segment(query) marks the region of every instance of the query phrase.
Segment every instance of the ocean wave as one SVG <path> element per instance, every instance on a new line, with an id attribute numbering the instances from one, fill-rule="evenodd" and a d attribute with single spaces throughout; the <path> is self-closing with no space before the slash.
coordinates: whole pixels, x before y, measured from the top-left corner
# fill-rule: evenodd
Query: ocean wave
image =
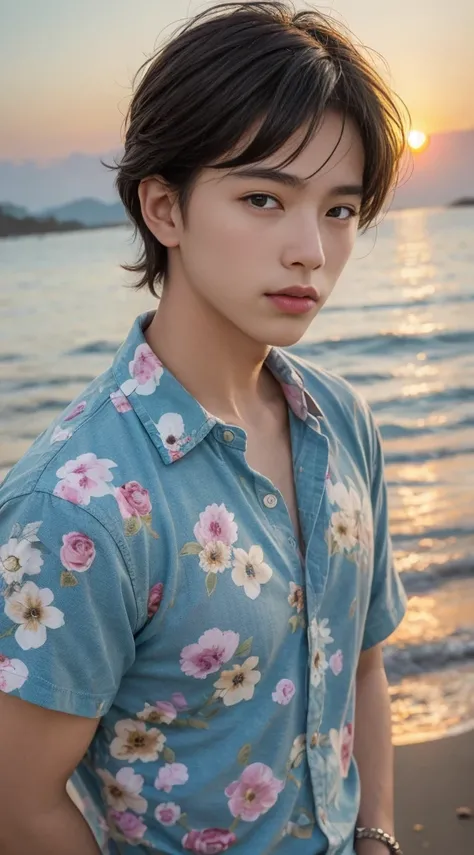
<path id="1" fill-rule="evenodd" d="M 408 406 L 416 402 L 417 409 L 428 406 L 432 409 L 432 405 L 449 404 L 463 404 L 474 401 L 474 388 L 469 386 L 453 386 L 419 395 L 415 397 L 392 397 L 381 400 L 376 399 L 371 401 L 371 410 L 379 412 L 385 409 L 401 409 L 405 412 Z"/>
<path id="2" fill-rule="evenodd" d="M 68 351 L 63 355 L 68 356 L 79 356 L 95 354 L 106 354 L 115 355 L 120 346 L 120 342 L 113 342 L 101 340 L 93 341 L 81 346 Z"/>
<path id="3" fill-rule="evenodd" d="M 469 446 L 465 447 L 440 447 L 432 449 L 406 452 L 393 452 L 385 451 L 385 460 L 386 464 L 408 464 L 423 463 L 428 461 L 445 459 L 474 454 L 474 446 Z"/>
<path id="4" fill-rule="evenodd" d="M 384 660 L 387 676 L 390 682 L 395 682 L 404 677 L 411 675 L 415 675 L 451 667 L 474 659 L 474 629 L 464 628 L 441 640 L 419 645 L 412 645 L 402 648 L 391 645 L 387 645 L 384 649 Z"/>
<path id="5" fill-rule="evenodd" d="M 471 578 L 474 576 L 474 556 L 467 555 L 462 558 L 454 560 L 438 565 L 432 565 L 426 570 L 420 572 L 406 571 L 400 574 L 405 589 L 408 594 L 424 593 L 439 587 L 444 584 L 456 580 Z"/>
<path id="6" fill-rule="evenodd" d="M 416 350 L 430 346 L 430 352 L 439 345 L 456 345 L 456 356 L 460 354 L 464 345 L 472 353 L 473 334 L 472 330 L 448 330 L 417 335 L 393 333 L 389 331 L 367 336 L 337 338 L 331 338 L 316 342 L 306 342 L 296 345 L 291 348 L 297 355 L 310 359 L 315 356 L 319 356 L 327 351 L 336 350 L 341 353 L 350 352 L 362 356 L 366 353 L 389 352 L 412 349 Z"/>

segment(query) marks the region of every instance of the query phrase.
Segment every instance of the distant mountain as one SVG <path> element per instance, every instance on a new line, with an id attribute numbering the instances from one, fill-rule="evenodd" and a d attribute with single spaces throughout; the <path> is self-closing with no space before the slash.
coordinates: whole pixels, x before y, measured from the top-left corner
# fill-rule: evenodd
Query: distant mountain
<path id="1" fill-rule="evenodd" d="M 0 202 L 0 210 L 4 215 L 15 218 L 22 218 L 30 216 L 30 212 L 24 207 L 17 206 L 7 202 Z"/>
<path id="2" fill-rule="evenodd" d="M 101 159 L 111 164 L 120 152 L 115 151 L 103 155 L 71 154 L 68 158 L 52 160 L 48 163 L 0 161 L 0 191 L 3 198 L 10 199 L 14 204 L 24 206 L 34 211 L 55 212 L 70 204 L 72 200 L 102 201 L 107 211 L 102 210 L 101 215 L 115 217 L 119 211 L 113 208 L 119 204 L 114 186 L 115 174 L 101 165 Z M 437 206 L 448 205 L 455 199 L 466 196 L 474 196 L 474 129 L 433 135 L 427 150 L 411 156 L 403 171 L 402 185 L 397 189 L 391 208 L 396 209 L 409 207 Z M 93 213 L 87 209 L 83 215 L 88 222 L 97 222 Z M 76 209 L 66 208 L 65 216 L 77 216 Z M 120 216 L 117 222 L 125 221 L 123 210 Z"/>
<path id="3" fill-rule="evenodd" d="M 79 222 L 86 226 L 91 227 L 105 225 L 112 225 L 127 222 L 125 210 L 121 202 L 108 204 L 95 198 L 82 198 L 59 207 L 55 207 L 36 213 L 37 218 L 49 217 L 53 217 L 60 222 L 74 220 Z"/>
<path id="4" fill-rule="evenodd" d="M 76 221 L 68 221 L 60 222 L 52 217 L 40 219 L 32 216 L 18 217 L 8 213 L 8 209 L 21 210 L 8 204 L 5 206 L 0 206 L 0 238 L 9 237 L 17 237 L 29 235 L 35 235 L 46 234 L 52 232 L 59 232 L 74 231 L 84 229 L 84 225 Z"/>

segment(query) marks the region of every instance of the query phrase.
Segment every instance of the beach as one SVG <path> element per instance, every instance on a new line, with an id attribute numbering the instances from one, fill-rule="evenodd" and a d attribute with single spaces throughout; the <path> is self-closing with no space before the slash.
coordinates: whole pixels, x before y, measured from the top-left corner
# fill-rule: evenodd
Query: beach
<path id="1" fill-rule="evenodd" d="M 432 855 L 474 855 L 474 731 L 444 739 L 412 745 L 398 746 L 395 750 L 396 820 L 396 832 L 404 855 L 418 855 L 423 852 Z M 461 807 L 469 807 L 473 815 L 470 819 L 459 819 L 455 811 Z M 418 826 L 423 826 L 418 830 L 413 830 Z"/>
<path id="2" fill-rule="evenodd" d="M 343 375 L 369 403 L 382 434 L 395 560 L 409 598 L 407 617 L 383 649 L 390 687 L 396 763 L 396 829 L 404 855 L 474 855 L 474 820 L 457 819 L 456 808 L 474 807 L 474 537 L 472 521 L 472 489 L 474 482 L 474 287 L 472 268 L 474 248 L 474 209 L 396 211 L 359 240 L 352 259 L 330 301 L 302 341 L 293 350 L 316 365 Z M 129 228 L 112 229 L 3 240 L 0 261 L 0 481 L 50 421 L 97 375 L 107 368 L 137 314 L 154 307 L 152 296 L 123 287 L 127 281 L 118 264 L 133 260 Z"/>

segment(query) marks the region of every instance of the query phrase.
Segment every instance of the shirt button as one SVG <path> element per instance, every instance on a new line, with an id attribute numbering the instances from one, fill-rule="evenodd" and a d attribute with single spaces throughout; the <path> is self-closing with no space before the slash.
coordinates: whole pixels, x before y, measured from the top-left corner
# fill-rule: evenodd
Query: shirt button
<path id="1" fill-rule="evenodd" d="M 264 504 L 267 508 L 272 509 L 276 506 L 278 501 L 277 497 L 273 494 L 268 494 L 264 496 L 263 502 Z"/>
<path id="2" fill-rule="evenodd" d="M 233 441 L 235 436 L 235 434 L 230 430 L 224 430 L 223 433 L 223 438 L 225 442 L 229 443 Z"/>

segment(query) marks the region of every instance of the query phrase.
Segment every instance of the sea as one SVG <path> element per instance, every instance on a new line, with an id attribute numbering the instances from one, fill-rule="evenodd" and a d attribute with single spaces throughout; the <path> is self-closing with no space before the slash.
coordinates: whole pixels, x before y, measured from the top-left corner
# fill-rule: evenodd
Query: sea
<path id="1" fill-rule="evenodd" d="M 358 238 L 354 252 L 332 296 L 295 351 L 312 362 L 343 375 L 365 396 L 372 408 L 383 437 L 395 559 L 409 598 L 408 615 L 383 649 L 390 686 L 394 743 L 403 744 L 432 740 L 474 728 L 474 208 L 416 209 L 388 213 L 379 225 Z M 154 306 L 152 295 L 134 292 L 120 264 L 135 258 L 131 230 L 126 227 L 0 240 L 0 479 L 46 426 L 91 379 L 107 367 L 137 314 Z"/>

